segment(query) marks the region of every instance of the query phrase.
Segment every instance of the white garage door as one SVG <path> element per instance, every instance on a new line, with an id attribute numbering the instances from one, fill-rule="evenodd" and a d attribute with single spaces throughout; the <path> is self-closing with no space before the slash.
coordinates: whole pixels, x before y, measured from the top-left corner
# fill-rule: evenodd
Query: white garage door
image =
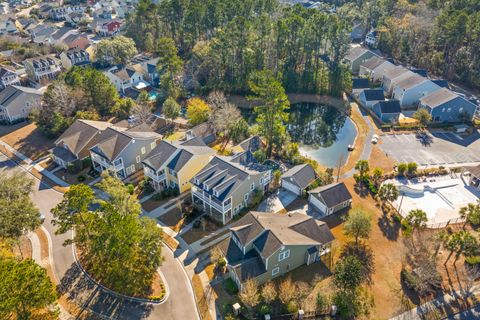
<path id="1" fill-rule="evenodd" d="M 282 187 L 287 190 L 292 192 L 297 195 L 300 195 L 300 188 L 293 184 L 285 180 L 282 180 Z"/>

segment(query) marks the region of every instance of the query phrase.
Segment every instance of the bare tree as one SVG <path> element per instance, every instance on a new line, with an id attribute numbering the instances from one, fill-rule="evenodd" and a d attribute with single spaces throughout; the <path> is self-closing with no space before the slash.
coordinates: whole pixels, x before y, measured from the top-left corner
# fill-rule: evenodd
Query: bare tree
<path id="1" fill-rule="evenodd" d="M 261 294 L 265 303 L 269 304 L 274 301 L 277 297 L 277 290 L 275 285 L 273 282 L 269 281 L 270 282 L 265 283 L 263 287 L 262 286 Z"/>
<path id="2" fill-rule="evenodd" d="M 218 134 L 223 137 L 224 141 L 223 149 L 224 149 L 230 140 L 230 132 L 235 124 L 242 118 L 241 114 L 238 108 L 234 105 L 228 102 L 223 93 L 219 91 L 212 91 L 207 98 L 207 103 L 211 108 L 212 112 L 209 121 Z"/>
<path id="3" fill-rule="evenodd" d="M 280 283 L 279 288 L 278 296 L 281 302 L 286 305 L 292 301 L 296 298 L 295 285 L 292 281 L 290 277 L 287 277 Z"/>
<path id="4" fill-rule="evenodd" d="M 260 294 L 258 293 L 258 289 L 256 281 L 254 279 L 250 278 L 243 284 L 242 289 L 239 295 L 239 297 L 241 301 L 250 312 L 257 306 L 260 301 Z"/>

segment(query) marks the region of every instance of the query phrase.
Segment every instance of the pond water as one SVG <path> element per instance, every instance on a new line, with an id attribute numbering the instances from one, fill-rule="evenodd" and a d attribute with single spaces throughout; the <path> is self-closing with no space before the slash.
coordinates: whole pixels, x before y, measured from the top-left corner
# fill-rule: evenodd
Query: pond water
<path id="1" fill-rule="evenodd" d="M 353 144 L 357 133 L 356 127 L 351 119 L 334 107 L 313 103 L 299 103 L 291 106 L 289 112 L 290 112 L 288 129 L 293 141 L 300 143 L 300 152 L 304 155 L 315 160 L 323 166 L 335 168 L 340 162 L 344 164 L 348 157 L 348 145 Z"/>

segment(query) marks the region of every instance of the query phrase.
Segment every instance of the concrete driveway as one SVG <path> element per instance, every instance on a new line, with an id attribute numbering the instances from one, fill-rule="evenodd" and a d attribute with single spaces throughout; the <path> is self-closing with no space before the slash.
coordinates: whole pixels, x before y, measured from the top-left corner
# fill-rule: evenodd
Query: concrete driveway
<path id="1" fill-rule="evenodd" d="M 278 212 L 284 209 L 294 201 L 298 197 L 295 194 L 280 187 L 275 193 L 271 195 L 267 198 L 263 200 L 257 208 L 258 211 L 269 212 Z"/>
<path id="2" fill-rule="evenodd" d="M 78 304 L 109 319 L 142 319 L 146 318 L 157 319 L 199 319 L 191 286 L 188 277 L 179 261 L 175 258 L 173 252 L 164 245 L 163 250 L 164 261 L 161 269 L 170 291 L 168 299 L 160 305 L 149 305 L 141 303 L 133 303 L 113 296 L 87 279 L 75 264 L 71 246 L 63 246 L 63 242 L 72 236 L 70 232 L 63 235 L 55 235 L 55 227 L 51 224 L 52 216 L 50 210 L 63 199 L 63 195 L 52 189 L 35 178 L 34 183 L 34 190 L 31 195 L 33 201 L 45 216 L 44 226 L 48 232 L 47 236 L 50 238 L 55 277 L 60 281 L 59 289 L 68 295 Z M 5 172 L 14 171 L 25 171 L 0 153 L 0 170 Z"/>

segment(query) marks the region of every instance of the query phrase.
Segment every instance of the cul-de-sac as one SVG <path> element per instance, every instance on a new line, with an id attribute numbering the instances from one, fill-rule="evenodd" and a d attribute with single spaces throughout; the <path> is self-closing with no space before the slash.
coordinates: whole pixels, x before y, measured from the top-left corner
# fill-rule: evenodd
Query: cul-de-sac
<path id="1" fill-rule="evenodd" d="M 0 5 L 0 319 L 11 320 L 314 320 L 446 320 L 480 319 L 480 2 L 476 0 L 1 0 Z"/>

